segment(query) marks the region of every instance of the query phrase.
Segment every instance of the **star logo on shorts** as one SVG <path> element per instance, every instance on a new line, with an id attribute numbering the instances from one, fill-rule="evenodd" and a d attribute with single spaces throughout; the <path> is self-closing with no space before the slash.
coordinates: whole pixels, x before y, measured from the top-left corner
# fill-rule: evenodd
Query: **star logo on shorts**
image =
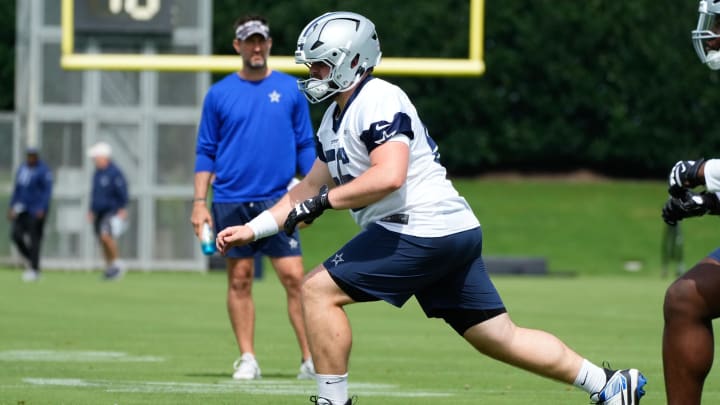
<path id="1" fill-rule="evenodd" d="M 272 91 L 272 92 L 268 94 L 268 96 L 270 100 L 271 103 L 279 103 L 280 101 L 281 94 L 279 93 L 275 90 Z"/>
<path id="2" fill-rule="evenodd" d="M 336 253 L 334 258 L 331 260 L 334 264 L 336 266 L 340 263 L 344 262 L 343 255 L 345 253 Z"/>
<path id="3" fill-rule="evenodd" d="M 293 238 L 290 238 L 288 242 L 291 249 L 297 249 L 298 245 L 298 241 Z"/>

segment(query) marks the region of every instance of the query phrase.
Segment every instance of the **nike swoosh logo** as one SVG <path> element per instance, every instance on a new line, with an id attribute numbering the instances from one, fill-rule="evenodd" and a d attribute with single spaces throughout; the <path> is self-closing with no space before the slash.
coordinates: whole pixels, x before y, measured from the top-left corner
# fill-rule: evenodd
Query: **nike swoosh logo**
<path id="1" fill-rule="evenodd" d="M 325 384 L 334 384 L 339 383 L 344 381 L 344 379 L 337 379 L 339 380 L 329 381 L 325 381 Z"/>
<path id="2" fill-rule="evenodd" d="M 376 130 L 381 131 L 385 130 L 385 129 L 390 127 L 391 123 L 384 123 L 386 124 L 378 125 L 376 126 Z"/>
<path id="3" fill-rule="evenodd" d="M 586 371 L 586 374 L 585 374 L 583 382 L 582 381 L 581 386 L 584 386 L 587 380 L 588 373 Z"/>

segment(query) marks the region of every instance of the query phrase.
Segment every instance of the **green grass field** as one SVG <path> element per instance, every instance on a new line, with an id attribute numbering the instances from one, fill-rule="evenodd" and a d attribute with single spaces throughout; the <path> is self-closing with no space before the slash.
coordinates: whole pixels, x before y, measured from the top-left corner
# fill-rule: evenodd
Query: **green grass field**
<path id="1" fill-rule="evenodd" d="M 101 283 L 96 273 L 50 273 L 38 284 L 22 284 L 18 271 L 0 270 L 0 404 L 286 404 L 305 403 L 314 390 L 314 383 L 295 379 L 300 357 L 285 314 L 282 289 L 273 274 L 255 285 L 254 293 L 257 301 L 257 353 L 265 377 L 259 382 L 233 382 L 229 377 L 236 350 L 224 309 L 225 280 L 222 274 L 132 273 L 118 283 Z M 440 320 L 426 320 L 414 300 L 400 310 L 382 303 L 353 305 L 348 310 L 354 330 L 354 344 L 351 362 L 351 391 L 365 404 L 577 404 L 589 402 L 584 392 L 508 367 L 477 354 Z M 517 324 L 549 330 L 594 362 L 609 361 L 614 367 L 640 367 L 649 379 L 646 404 L 656 404 L 664 402 L 660 352 L 662 294 L 667 282 L 659 279 L 587 276 L 569 278 L 495 277 L 495 281 Z M 708 381 L 705 396 L 708 403 L 720 402 L 720 385 L 715 371 Z"/>
<path id="2" fill-rule="evenodd" d="M 257 382 L 235 382 L 230 379 L 231 365 L 238 354 L 224 307 L 226 280 L 221 273 L 132 272 L 117 283 L 100 282 L 98 272 L 48 272 L 38 284 L 23 284 L 18 270 L 0 269 L 0 404 L 304 404 L 315 391 L 314 383 L 295 379 L 300 357 L 285 311 L 284 293 L 272 271 L 253 287 L 257 311 L 256 347 L 264 378 Z M 658 214 L 665 196 L 661 182 L 574 183 L 536 181 L 456 181 L 483 223 L 486 255 L 544 256 L 553 272 L 574 271 L 577 277 L 493 277 L 513 318 L 520 325 L 548 330 L 594 362 L 607 361 L 616 368 L 639 367 L 649 379 L 645 404 L 664 403 L 660 346 L 662 327 L 661 307 L 664 291 L 670 280 L 659 278 L 660 234 L 663 226 Z M 355 332 L 350 374 L 350 390 L 364 404 L 588 404 L 588 395 L 576 389 L 532 375 L 480 356 L 440 320 L 427 320 L 413 299 L 401 310 L 382 303 L 360 304 L 347 308 Z M 329 255 L 358 230 L 347 213 L 329 212 L 303 233 L 308 269 Z M 717 245 L 716 218 L 702 218 L 684 223 L 686 264 L 690 265 Z M 720 403 L 719 372 L 713 371 L 705 387 L 705 402 Z M 642 270 L 631 274 L 622 269 L 625 260 L 641 261 Z"/>

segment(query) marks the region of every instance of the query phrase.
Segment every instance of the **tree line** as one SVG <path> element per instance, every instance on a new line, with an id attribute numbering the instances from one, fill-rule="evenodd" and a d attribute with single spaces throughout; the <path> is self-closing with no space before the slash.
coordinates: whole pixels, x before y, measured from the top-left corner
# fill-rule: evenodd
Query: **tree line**
<path id="1" fill-rule="evenodd" d="M 680 157 L 712 156 L 720 144 L 720 137 L 714 136 L 714 120 L 720 72 L 713 72 L 699 63 L 689 36 L 697 21 L 697 2 L 636 0 L 631 2 L 599 0 L 539 0 L 528 2 L 486 0 L 484 11 L 484 57 L 487 69 L 483 76 L 456 78 L 430 77 L 384 77 L 404 88 L 414 101 L 432 136 L 440 145 L 441 158 L 452 174 L 472 175 L 501 170 L 560 172 L 582 168 L 617 177 L 660 177 Z M 231 54 L 232 28 L 235 18 L 248 14 L 262 14 L 270 20 L 275 55 L 292 55 L 300 29 L 313 17 L 326 11 L 341 10 L 360 12 L 375 22 L 384 56 L 402 56 L 467 58 L 469 0 L 418 1 L 391 4 L 378 0 L 213 0 L 213 47 L 216 54 Z M 0 108 L 13 109 L 15 1 L 0 4 L 0 17 L 6 21 L 0 27 L 0 61 Z M 323 107 L 313 107 L 313 117 L 317 125 Z"/>

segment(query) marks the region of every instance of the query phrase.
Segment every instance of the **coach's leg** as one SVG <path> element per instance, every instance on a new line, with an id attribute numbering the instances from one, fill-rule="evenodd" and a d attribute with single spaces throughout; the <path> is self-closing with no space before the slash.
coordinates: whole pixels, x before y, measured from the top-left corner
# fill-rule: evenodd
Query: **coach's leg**
<path id="1" fill-rule="evenodd" d="M 117 244 L 115 240 L 110 233 L 106 232 L 102 232 L 99 237 L 102 250 L 103 254 L 107 267 L 111 267 L 118 257 L 118 251 Z"/>
<path id="2" fill-rule="evenodd" d="M 228 280 L 227 309 L 239 349 L 241 354 L 246 353 L 254 354 L 254 342 L 255 310 L 252 298 L 253 262 L 253 257 L 248 258 L 226 258 L 226 265 Z"/>
<path id="3" fill-rule="evenodd" d="M 11 235 L 12 240 L 14 241 L 18 251 L 25 260 L 31 265 L 31 257 L 30 248 L 27 244 L 26 237 L 25 235 L 29 233 L 29 214 L 25 213 L 17 215 L 12 224 Z"/>
<path id="4" fill-rule="evenodd" d="M 543 331 L 519 327 L 513 323 L 507 313 L 503 313 L 490 319 L 471 327 L 463 334 L 464 338 L 480 352 L 498 360 L 521 368 L 539 375 L 570 384 L 574 383 L 583 363 L 583 358 L 555 336 Z"/>
<path id="5" fill-rule="evenodd" d="M 29 257 L 31 264 L 32 269 L 40 272 L 40 254 L 43 235 L 44 222 L 44 218 L 33 218 L 30 228 L 30 238 L 31 244 L 29 250 L 30 255 Z"/>
<path id="6" fill-rule="evenodd" d="M 301 289 L 304 273 L 303 265 L 301 256 L 290 256 L 279 258 L 271 258 L 271 262 L 277 273 L 280 280 L 286 291 L 288 316 L 296 335 L 301 352 L 303 361 L 310 359 L 310 353 L 303 320 L 301 296 Z"/>
<path id="7" fill-rule="evenodd" d="M 714 351 L 712 320 L 720 315 L 720 262 L 708 258 L 699 263 L 677 280 L 667 289 L 664 305 L 663 361 L 667 400 L 669 405 L 685 404 L 700 404 L 704 381 L 712 366 Z"/>

